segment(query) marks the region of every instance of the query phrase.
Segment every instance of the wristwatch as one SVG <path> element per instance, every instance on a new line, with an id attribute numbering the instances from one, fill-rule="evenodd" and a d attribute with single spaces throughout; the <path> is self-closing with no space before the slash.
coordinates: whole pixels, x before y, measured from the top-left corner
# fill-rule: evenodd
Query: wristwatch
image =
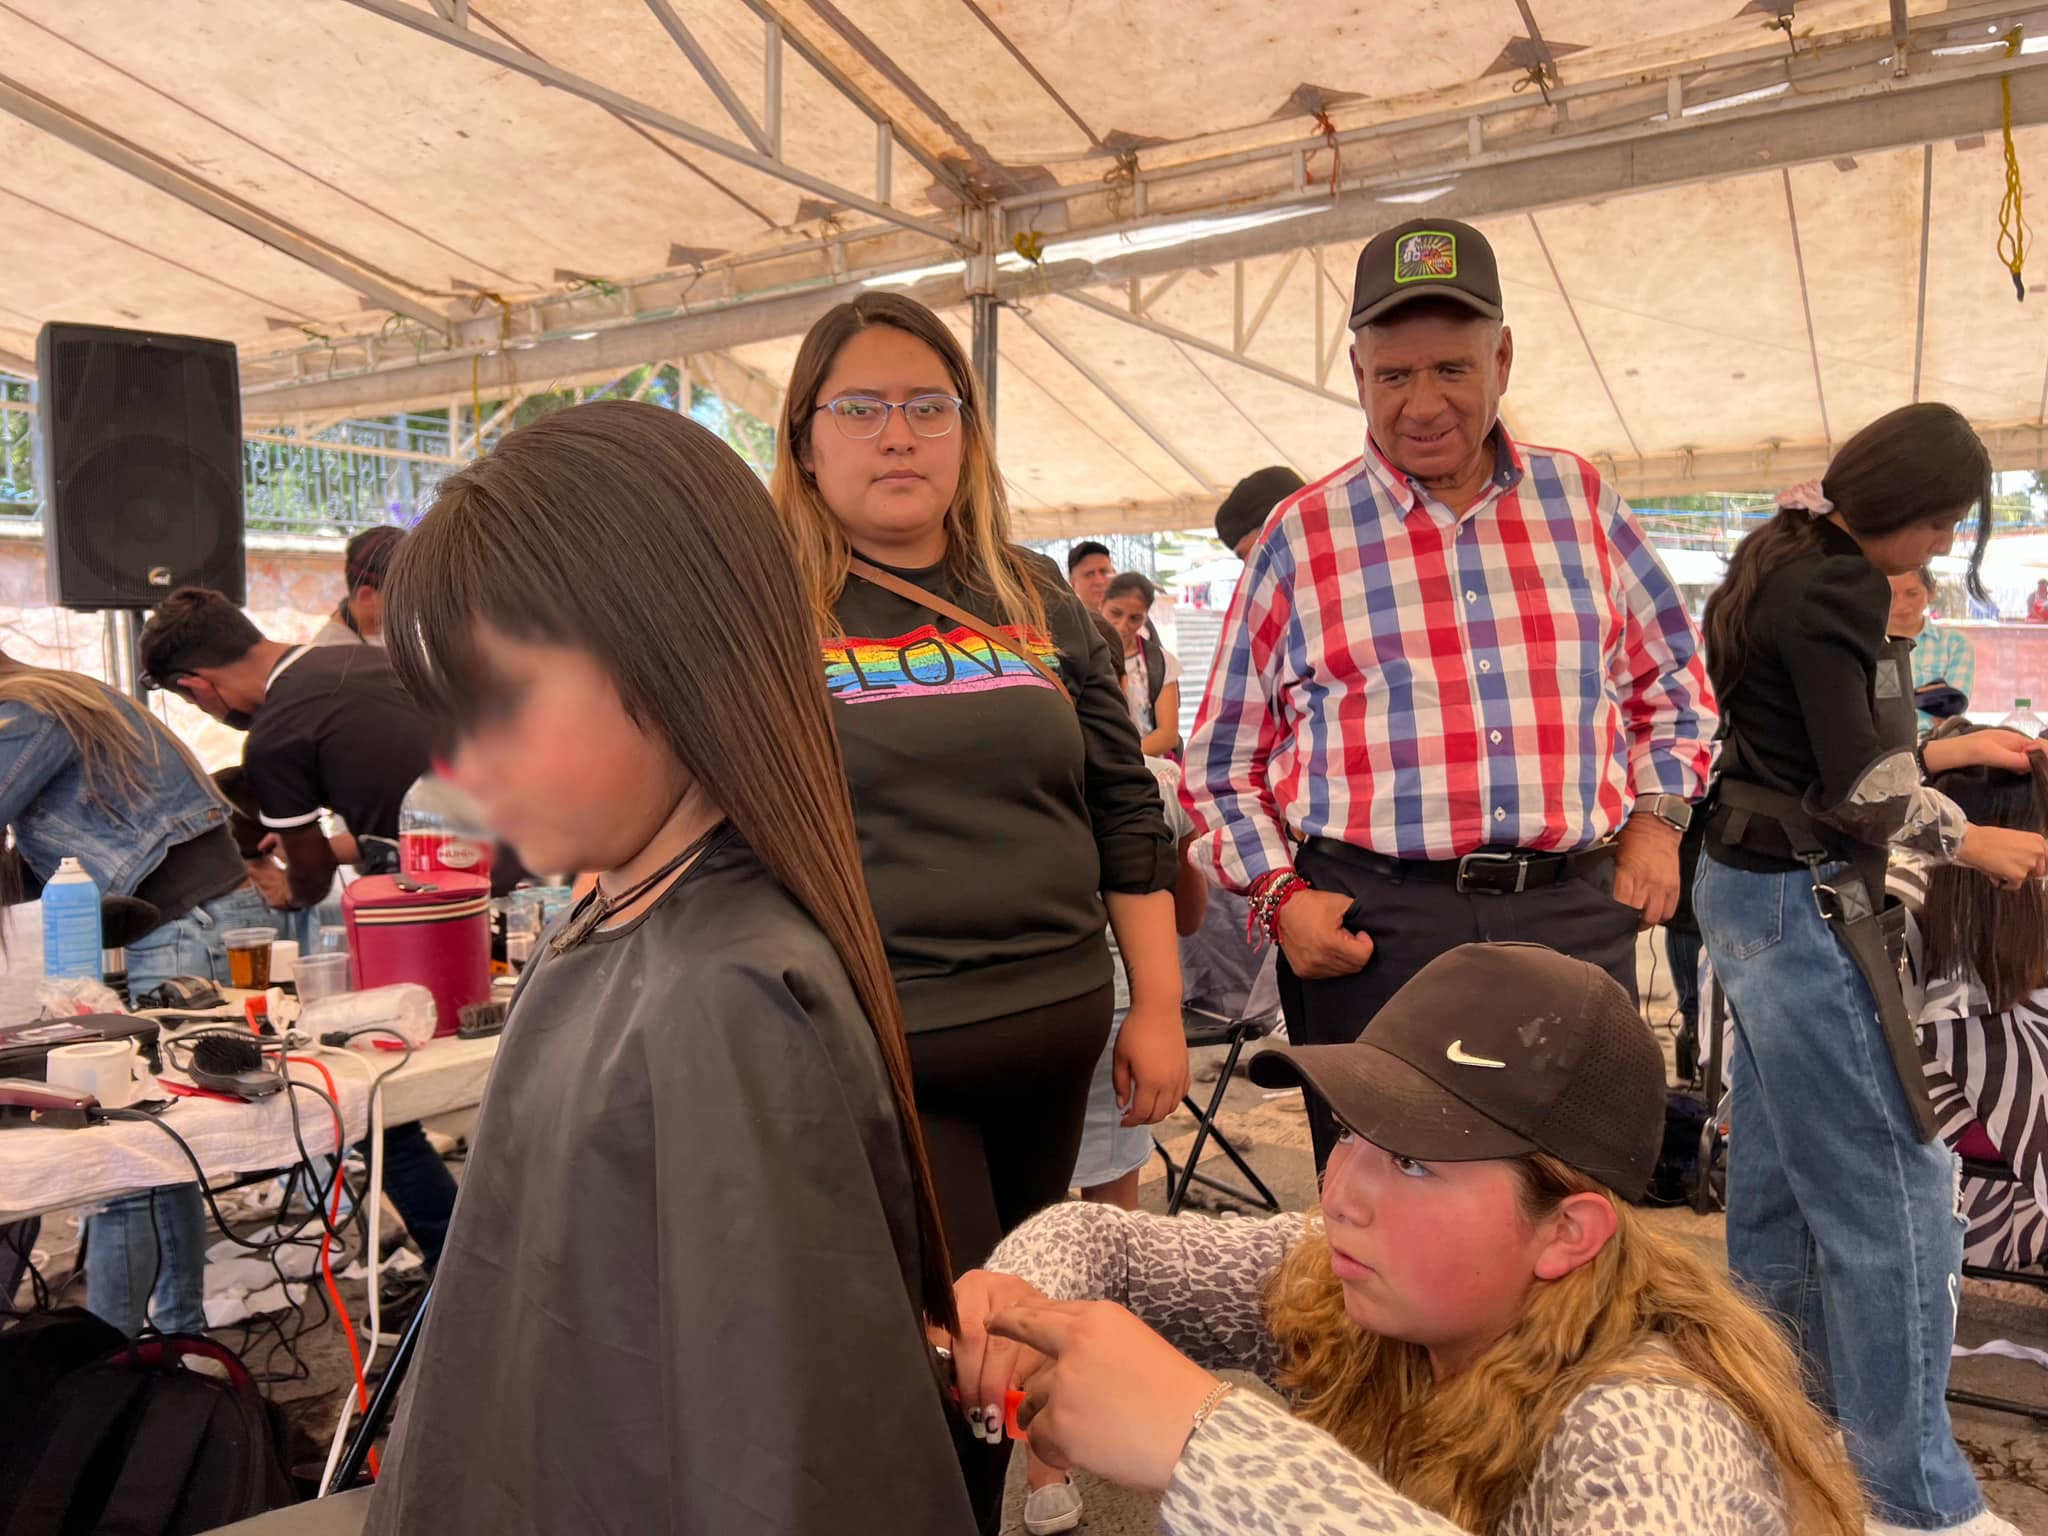
<path id="1" fill-rule="evenodd" d="M 1693 813 L 1692 803 L 1681 796 L 1663 793 L 1637 796 L 1632 810 L 1637 813 L 1646 813 L 1682 833 L 1689 827 Z"/>

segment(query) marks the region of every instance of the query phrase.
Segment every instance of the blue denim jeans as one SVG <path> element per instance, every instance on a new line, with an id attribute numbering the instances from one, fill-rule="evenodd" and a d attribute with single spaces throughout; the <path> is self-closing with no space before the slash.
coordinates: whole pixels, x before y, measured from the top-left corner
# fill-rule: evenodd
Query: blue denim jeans
<path id="1" fill-rule="evenodd" d="M 87 1219 L 87 1304 L 94 1313 L 132 1336 L 149 1320 L 165 1332 L 202 1331 L 206 1325 L 203 1310 L 206 1215 L 198 1185 L 185 1182 L 111 1200 Z M 225 986 L 229 978 L 223 934 L 232 928 L 277 926 L 276 915 L 250 885 L 246 885 L 152 931 L 126 950 L 131 998 L 176 975 L 202 976 Z"/>
<path id="2" fill-rule="evenodd" d="M 1727 1231 L 1731 1269 L 1792 1334 L 1816 1400 L 1839 1420 L 1876 1519 L 1915 1530 L 1940 1530 L 1973 1519 L 1985 1506 L 1974 1476 L 1953 1437 L 1945 1399 L 1956 1320 L 1964 1224 L 1957 1210 L 1957 1160 L 1940 1141 L 1922 1144 L 1882 1036 L 1871 991 L 1813 903 L 1813 874 L 1744 872 L 1706 857 L 1699 863 L 1694 903 L 1715 973 L 1735 1018 Z"/>

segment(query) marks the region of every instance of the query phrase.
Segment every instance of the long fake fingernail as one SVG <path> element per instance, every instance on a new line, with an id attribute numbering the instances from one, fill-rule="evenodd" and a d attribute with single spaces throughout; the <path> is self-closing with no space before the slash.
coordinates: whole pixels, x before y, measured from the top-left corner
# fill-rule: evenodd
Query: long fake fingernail
<path id="1" fill-rule="evenodd" d="M 1004 1428 L 1002 1410 L 994 1405 L 989 1405 L 982 1411 L 988 1442 L 992 1445 L 1002 1445 L 1004 1438 Z"/>
<path id="2" fill-rule="evenodd" d="M 969 1410 L 966 1416 L 973 1436 L 978 1439 L 986 1439 L 983 1409 L 977 1407 Z"/>

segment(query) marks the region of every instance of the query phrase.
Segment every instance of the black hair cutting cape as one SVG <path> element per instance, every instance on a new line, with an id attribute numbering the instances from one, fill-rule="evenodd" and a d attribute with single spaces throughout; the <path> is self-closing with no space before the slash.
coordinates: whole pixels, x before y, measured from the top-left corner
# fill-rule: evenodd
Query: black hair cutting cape
<path id="1" fill-rule="evenodd" d="M 974 1528 L 916 1304 L 918 1243 L 907 1158 L 878 1049 L 830 943 L 733 834 L 723 835 L 645 917 L 555 954 L 545 942 L 516 999 L 489 1085 L 431 1307 L 365 1529 L 371 1533 L 738 1536 L 818 1532 L 965 1533 Z"/>

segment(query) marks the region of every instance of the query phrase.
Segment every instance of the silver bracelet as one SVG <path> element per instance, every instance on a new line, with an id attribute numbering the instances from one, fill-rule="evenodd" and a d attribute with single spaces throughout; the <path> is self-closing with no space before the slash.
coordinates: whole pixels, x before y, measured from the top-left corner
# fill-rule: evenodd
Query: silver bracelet
<path id="1" fill-rule="evenodd" d="M 1190 1438 L 1201 1429 L 1222 1401 L 1235 1389 L 1232 1384 L 1219 1382 L 1208 1394 L 1193 1416 Z"/>

